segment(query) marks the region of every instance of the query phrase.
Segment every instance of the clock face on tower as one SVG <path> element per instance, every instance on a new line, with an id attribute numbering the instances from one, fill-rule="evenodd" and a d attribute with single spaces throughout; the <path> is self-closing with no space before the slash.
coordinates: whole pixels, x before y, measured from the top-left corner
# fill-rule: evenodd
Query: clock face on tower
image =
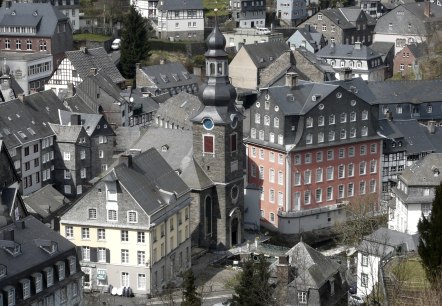
<path id="1" fill-rule="evenodd" d="M 203 118 L 203 125 L 206 130 L 210 130 L 213 129 L 214 125 L 213 120 L 209 118 L 205 118 L 204 120 Z"/>

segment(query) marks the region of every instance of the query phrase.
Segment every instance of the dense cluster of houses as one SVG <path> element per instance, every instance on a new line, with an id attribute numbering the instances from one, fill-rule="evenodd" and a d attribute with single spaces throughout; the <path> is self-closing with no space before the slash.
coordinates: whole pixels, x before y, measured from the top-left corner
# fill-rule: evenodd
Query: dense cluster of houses
<path id="1" fill-rule="evenodd" d="M 354 203 L 376 202 L 374 214 L 389 214 L 388 227 L 366 236 L 357 251 L 357 285 L 359 294 L 368 296 L 378 280 L 378 268 L 390 254 L 416 251 L 417 220 L 430 214 L 435 187 L 441 183 L 442 149 L 440 137 L 442 122 L 441 80 L 384 81 L 395 74 L 419 76 L 419 58 L 426 56 L 442 17 L 439 4 L 427 2 L 393 5 L 375 1 L 361 1 L 361 7 L 328 9 L 316 12 L 299 0 L 276 2 L 276 18 L 288 26 L 299 25 L 285 41 L 281 33 L 261 34 L 249 29 L 266 27 L 266 1 L 231 1 L 231 21 L 238 30 L 222 33 L 217 24 L 206 40 L 204 76 L 201 80 L 181 64 L 163 62 L 150 66 L 136 65 L 136 88 L 129 87 L 104 47 L 73 49 L 71 33 L 79 28 L 77 1 L 23 3 L 7 0 L 0 9 L 0 49 L 4 60 L 0 66 L 0 195 L 0 304 L 81 305 L 82 291 L 129 287 L 134 295 L 149 296 L 181 282 L 181 274 L 191 266 L 192 246 L 226 251 L 245 242 L 245 230 L 258 230 L 262 226 L 282 234 L 297 234 L 330 228 L 347 220 L 346 210 Z M 336 304 L 345 301 L 349 284 L 343 263 L 325 256 L 301 241 L 271 265 L 272 281 L 285 299 L 301 304 Z M 131 1 L 150 22 L 160 39 L 202 41 L 204 37 L 204 15 L 201 1 L 137 1 Z M 237 52 L 229 64 L 227 49 Z"/>

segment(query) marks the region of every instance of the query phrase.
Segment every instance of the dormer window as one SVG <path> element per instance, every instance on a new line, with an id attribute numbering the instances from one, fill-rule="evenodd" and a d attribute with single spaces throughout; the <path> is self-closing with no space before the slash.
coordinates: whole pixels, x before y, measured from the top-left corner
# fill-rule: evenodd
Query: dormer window
<path id="1" fill-rule="evenodd" d="M 0 279 L 6 276 L 7 276 L 7 270 L 6 266 L 2 265 L 0 265 Z"/>
<path id="2" fill-rule="evenodd" d="M 35 273 L 31 275 L 33 276 L 32 277 L 34 282 L 35 289 L 35 293 L 38 293 L 42 291 L 43 289 L 42 274 L 40 273 Z"/>
<path id="3" fill-rule="evenodd" d="M 53 285 L 53 268 L 51 267 L 49 267 L 45 269 L 46 277 L 47 288 L 48 287 L 49 287 Z"/>
<path id="4" fill-rule="evenodd" d="M 57 251 L 58 247 L 57 243 L 53 241 L 45 239 L 35 239 L 34 241 L 38 246 L 39 248 L 43 250 L 50 255 Z"/>
<path id="5" fill-rule="evenodd" d="M 1 248 L 11 255 L 14 256 L 18 256 L 20 253 L 21 255 L 21 245 L 13 241 L 7 240 L 0 240 L 0 248 Z"/>
<path id="6" fill-rule="evenodd" d="M 23 298 L 24 300 L 28 299 L 31 295 L 30 280 L 28 279 L 22 279 L 24 280 L 20 280 L 20 282 L 22 286 L 22 290 Z"/>
<path id="7" fill-rule="evenodd" d="M 58 276 L 58 280 L 60 281 L 64 279 L 65 277 L 65 263 L 62 261 L 60 261 L 56 263 Z"/>

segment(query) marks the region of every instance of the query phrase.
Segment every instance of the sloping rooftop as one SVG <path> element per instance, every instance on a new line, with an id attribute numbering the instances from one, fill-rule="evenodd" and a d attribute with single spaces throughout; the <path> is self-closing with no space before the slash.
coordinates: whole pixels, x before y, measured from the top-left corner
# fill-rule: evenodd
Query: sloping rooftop
<path id="1" fill-rule="evenodd" d="M 154 213 L 164 205 L 169 203 L 168 199 L 174 196 L 179 197 L 190 191 L 189 188 L 179 176 L 161 156 L 156 149 L 152 148 L 132 158 L 132 166 L 128 167 L 125 163 L 120 163 L 111 171 L 118 181 L 137 202 L 146 213 L 150 215 Z"/>
<path id="2" fill-rule="evenodd" d="M 83 79 L 90 74 L 90 68 L 97 68 L 97 70 L 102 70 L 106 76 L 110 78 L 114 84 L 117 84 L 125 81 L 125 80 L 102 46 L 98 48 L 82 48 L 81 50 L 69 51 L 66 52 L 66 56 L 71 62 L 77 71 L 78 75 Z"/>
<path id="3" fill-rule="evenodd" d="M 4 227 L 0 229 L 0 237 L 4 239 L 5 231 L 14 230 L 14 242 L 20 245 L 21 253 L 14 257 L 5 250 L 0 249 L 0 263 L 6 266 L 7 270 L 7 276 L 1 280 L 6 283 L 9 278 L 14 278 L 31 269 L 38 266 L 44 267 L 45 262 L 49 266 L 53 265 L 59 255 L 71 250 L 75 250 L 75 245 L 70 241 L 48 227 L 33 216 L 28 216 L 21 220 Z M 49 254 L 40 247 L 41 240 L 45 240 L 56 243 L 57 248 L 54 254 Z"/>
<path id="4" fill-rule="evenodd" d="M 243 47 L 249 55 L 252 60 L 257 68 L 264 68 L 268 66 L 285 52 L 290 50 L 289 46 L 284 42 L 277 41 L 279 42 L 266 42 L 257 44 L 253 44 L 245 45 Z"/>
<path id="5" fill-rule="evenodd" d="M 59 192 L 51 185 L 48 184 L 42 188 L 23 199 L 24 202 L 27 208 L 30 213 L 34 213 L 44 218 L 48 217 L 52 213 L 53 213 L 62 208 L 67 206 L 69 202 L 64 195 Z"/>
<path id="6" fill-rule="evenodd" d="M 159 1 L 157 8 L 159 10 L 186 10 L 191 9 L 195 10 L 200 10 L 204 9 L 204 7 L 201 0 L 187 0 L 183 1 L 179 0 L 161 0 L 163 1 Z"/>
<path id="7" fill-rule="evenodd" d="M 197 190 L 202 190 L 214 185 L 212 182 L 193 158 L 193 132 L 190 130 L 182 130 L 159 128 L 151 127 L 140 139 L 136 144 L 132 146 L 132 149 L 144 152 L 150 148 L 156 148 L 172 168 L 179 173 L 184 182 L 192 189 Z"/>
<path id="8" fill-rule="evenodd" d="M 401 245 L 405 245 L 406 249 L 405 251 L 411 252 L 412 251 L 417 251 L 418 241 L 417 235 L 412 235 L 389 229 L 385 228 L 380 228 L 373 233 L 364 237 L 362 242 L 358 247 L 359 251 L 370 254 L 380 257 L 384 256 L 395 250 L 397 246 Z"/>
<path id="9" fill-rule="evenodd" d="M 159 105 L 159 108 L 156 114 L 160 119 L 164 118 L 166 122 L 170 118 L 170 122 L 174 122 L 175 126 L 178 125 L 187 129 L 192 129 L 193 124 L 190 122 L 190 118 L 196 115 L 202 104 L 200 100 L 197 96 L 183 92 L 179 93 L 179 94 L 172 97 L 165 102 Z"/>
<path id="10" fill-rule="evenodd" d="M 51 127 L 57 137 L 57 141 L 60 142 L 68 142 L 73 143 L 77 142 L 79 136 L 83 127 L 84 126 L 74 125 L 70 126 L 64 125 L 54 124 L 50 124 Z"/>
<path id="11" fill-rule="evenodd" d="M 50 37 L 56 33 L 57 25 L 59 21 L 68 21 L 69 19 L 57 8 L 48 3 L 18 3 L 12 2 L 10 8 L 6 8 L 4 4 L 0 9 L 0 26 L 21 26 L 36 27 L 36 31 L 35 35 L 38 37 Z M 14 36 L 29 36 L 29 33 L 14 33 Z"/>
<path id="12" fill-rule="evenodd" d="M 151 88 L 156 87 L 160 89 L 165 89 L 173 87 L 185 87 L 190 91 L 197 92 L 198 87 L 197 84 L 197 80 L 195 76 L 187 71 L 183 64 L 177 62 L 167 63 L 156 65 L 146 66 L 141 68 L 143 72 L 150 80 L 155 85 Z"/>
<path id="13" fill-rule="evenodd" d="M 415 57 L 418 58 L 428 54 L 428 45 L 425 43 L 418 43 L 413 44 L 409 44 L 408 47 Z"/>
<path id="14" fill-rule="evenodd" d="M 321 58 L 351 59 L 356 60 L 368 60 L 380 57 L 381 56 L 379 53 L 364 45 L 359 45 L 359 47 L 356 45 L 334 44 L 329 44 L 318 51 L 315 55 Z"/>
<path id="15" fill-rule="evenodd" d="M 401 177 L 408 186 L 431 186 L 433 187 L 439 185 L 442 181 L 442 153 L 432 153 L 427 155 L 422 159 L 413 163 L 410 167 L 406 167 L 404 171 L 402 172 Z"/>

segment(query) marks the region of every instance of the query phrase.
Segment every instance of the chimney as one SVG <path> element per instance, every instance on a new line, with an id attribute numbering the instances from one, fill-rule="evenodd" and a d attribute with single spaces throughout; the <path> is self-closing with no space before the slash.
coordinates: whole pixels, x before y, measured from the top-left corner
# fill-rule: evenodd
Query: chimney
<path id="1" fill-rule="evenodd" d="M 278 283 L 284 286 L 284 285 L 288 285 L 291 281 L 291 277 L 290 273 L 291 271 L 291 267 L 289 264 L 288 259 L 288 255 L 283 255 L 285 256 L 279 256 L 279 261 L 277 265 L 276 266 L 277 279 Z"/>
<path id="2" fill-rule="evenodd" d="M 97 74 L 97 68 L 90 68 L 90 75 L 94 76 L 95 75 Z"/>
<path id="3" fill-rule="evenodd" d="M 430 134 L 434 134 L 436 130 L 436 122 L 434 121 L 428 121 L 428 130 Z"/>
<path id="4" fill-rule="evenodd" d="M 72 97 L 75 93 L 75 89 L 73 83 L 68 83 L 67 85 L 67 89 L 68 97 Z"/>
<path id="5" fill-rule="evenodd" d="M 81 115 L 79 114 L 71 114 L 71 118 L 70 123 L 73 127 L 74 125 L 76 126 L 81 125 Z"/>
<path id="6" fill-rule="evenodd" d="M 14 229 L 8 229 L 4 231 L 3 232 L 3 239 L 5 240 L 14 241 Z"/>
<path id="7" fill-rule="evenodd" d="M 87 54 L 88 52 L 88 51 L 87 47 L 83 46 L 81 47 L 80 48 L 80 49 L 83 53 Z"/>
<path id="8" fill-rule="evenodd" d="M 141 63 L 136 63 L 135 66 L 136 64 L 136 69 L 141 69 Z"/>
<path id="9" fill-rule="evenodd" d="M 132 155 L 128 154 L 126 155 L 121 155 L 119 158 L 119 162 L 120 164 L 124 163 L 128 168 L 132 168 Z"/>
<path id="10" fill-rule="evenodd" d="M 352 69 L 349 67 L 345 67 L 341 69 L 339 75 L 340 73 L 340 80 L 348 81 L 352 79 Z"/>
<path id="11" fill-rule="evenodd" d="M 355 42 L 354 49 L 356 50 L 360 50 L 361 48 L 361 42 Z"/>
<path id="12" fill-rule="evenodd" d="M 424 15 L 427 17 L 431 17 L 431 5 L 430 1 L 426 0 L 428 1 L 425 1 L 424 6 Z"/>
<path id="13" fill-rule="evenodd" d="M 287 72 L 286 75 L 286 83 L 285 85 L 291 89 L 292 89 L 296 88 L 297 84 L 298 74 L 294 72 Z"/>

